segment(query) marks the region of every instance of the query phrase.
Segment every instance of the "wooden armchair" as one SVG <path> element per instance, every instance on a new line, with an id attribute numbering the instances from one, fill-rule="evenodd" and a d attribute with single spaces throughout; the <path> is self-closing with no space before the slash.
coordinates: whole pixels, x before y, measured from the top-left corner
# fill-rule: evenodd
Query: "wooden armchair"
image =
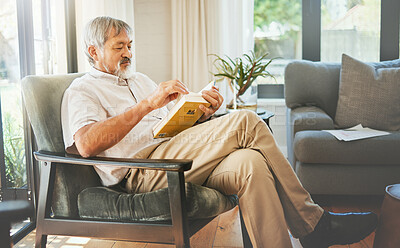
<path id="1" fill-rule="evenodd" d="M 47 235 L 86 236 L 105 239 L 173 244 L 177 247 L 190 247 L 189 237 L 200 229 L 218 215 L 233 208 L 237 203 L 237 196 L 226 196 L 215 190 L 199 185 L 185 183 L 184 172 L 190 169 L 192 164 L 192 160 L 172 160 L 84 158 L 65 154 L 61 126 L 61 117 L 60 112 L 63 93 L 73 80 L 83 74 L 70 74 L 66 75 L 30 76 L 23 79 L 22 86 L 25 105 L 35 136 L 39 151 L 34 152 L 34 156 L 40 163 L 40 186 L 38 207 L 37 212 L 36 247 L 46 247 Z M 168 188 L 141 194 L 129 194 L 115 187 L 105 187 L 101 185 L 100 180 L 93 168 L 93 165 L 120 166 L 136 168 L 167 171 L 168 183 Z M 250 242 L 242 220 L 242 232 L 245 245 L 249 248 Z"/>

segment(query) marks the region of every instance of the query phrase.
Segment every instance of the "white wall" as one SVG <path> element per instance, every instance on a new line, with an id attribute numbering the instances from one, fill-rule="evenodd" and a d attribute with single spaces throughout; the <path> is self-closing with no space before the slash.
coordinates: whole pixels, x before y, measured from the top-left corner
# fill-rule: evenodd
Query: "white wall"
<path id="1" fill-rule="evenodd" d="M 136 60 L 136 70 L 145 74 L 157 83 L 172 79 L 172 69 L 171 64 L 172 60 L 171 25 L 171 0 L 134 0 L 135 46 L 136 54 L 134 55 Z"/>
<path id="2" fill-rule="evenodd" d="M 130 25 L 130 26 L 134 26 L 134 19 L 132 14 L 134 7 L 132 0 L 119 0 L 118 2 L 114 1 L 106 0 L 75 0 L 76 16 L 77 43 L 78 63 L 78 72 L 85 72 L 89 71 L 91 67 L 84 53 L 83 38 L 82 39 L 83 30 L 88 21 L 96 17 L 101 16 L 108 16 L 120 19 L 124 21 Z"/>
<path id="3" fill-rule="evenodd" d="M 286 126 L 286 107 L 284 99 L 258 99 L 258 107 L 263 108 L 274 113 L 276 115 L 270 119 L 270 126 L 279 147 L 283 154 L 287 155 Z"/>

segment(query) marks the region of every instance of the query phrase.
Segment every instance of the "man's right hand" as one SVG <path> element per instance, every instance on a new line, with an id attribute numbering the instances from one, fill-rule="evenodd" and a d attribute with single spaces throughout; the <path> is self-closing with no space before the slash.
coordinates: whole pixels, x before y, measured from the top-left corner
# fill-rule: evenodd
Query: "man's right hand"
<path id="1" fill-rule="evenodd" d="M 184 84 L 182 83 L 178 80 L 168 80 L 170 81 L 163 82 L 159 84 L 157 89 L 147 98 L 147 100 L 152 110 L 154 110 L 163 107 L 170 102 L 176 99 L 177 99 L 178 95 L 181 94 L 188 94 L 189 92 Z"/>

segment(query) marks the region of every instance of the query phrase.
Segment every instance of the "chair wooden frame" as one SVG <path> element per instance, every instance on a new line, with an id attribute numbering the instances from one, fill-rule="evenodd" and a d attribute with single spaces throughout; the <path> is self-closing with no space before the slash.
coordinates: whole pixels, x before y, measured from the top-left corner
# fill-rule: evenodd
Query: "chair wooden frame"
<path id="1" fill-rule="evenodd" d="M 212 220 L 213 218 L 202 220 L 196 220 L 189 225 L 187 216 L 185 203 L 186 201 L 184 171 L 191 169 L 192 161 L 184 159 L 130 159 L 100 158 L 84 158 L 77 156 L 72 156 L 64 154 L 40 151 L 34 153 L 35 158 L 41 163 L 39 198 L 37 214 L 37 223 L 35 247 L 46 247 L 47 239 L 47 235 L 58 235 L 91 237 L 105 239 L 142 242 L 170 244 L 174 244 L 178 247 L 190 247 L 189 237 L 195 233 Z M 90 220 L 53 218 L 50 216 L 51 212 L 52 192 L 54 187 L 55 169 L 56 164 L 92 165 L 113 166 L 157 170 L 163 170 L 167 172 L 168 188 L 170 206 L 172 222 L 125 222 Z M 245 226 L 240 213 L 243 241 L 245 247 L 252 247 L 252 246 Z"/>

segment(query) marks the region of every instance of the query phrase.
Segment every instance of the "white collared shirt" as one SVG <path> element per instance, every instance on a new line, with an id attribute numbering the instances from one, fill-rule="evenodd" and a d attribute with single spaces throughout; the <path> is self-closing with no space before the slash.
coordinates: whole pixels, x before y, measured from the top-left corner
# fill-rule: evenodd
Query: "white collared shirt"
<path id="1" fill-rule="evenodd" d="M 89 124 L 101 121 L 121 114 L 131 107 L 147 97 L 156 90 L 157 86 L 152 80 L 143 74 L 135 72 L 133 76 L 126 81 L 116 76 L 102 72 L 92 67 L 90 72 L 81 77 L 74 80 L 64 94 L 61 111 L 62 125 L 65 148 L 67 152 L 71 152 L 74 144 L 74 134 L 81 128 Z M 161 142 L 164 139 L 153 139 L 152 127 L 162 118 L 167 115 L 168 111 L 167 106 L 151 112 L 142 119 L 119 143 L 97 155 L 97 156 L 108 157 L 132 158 L 140 150 L 151 145 Z M 99 175 L 103 184 L 107 186 L 117 184 L 127 173 L 128 169 L 103 166 L 95 166 L 96 171 Z M 105 135 L 99 138 L 105 139 L 112 138 Z"/>

